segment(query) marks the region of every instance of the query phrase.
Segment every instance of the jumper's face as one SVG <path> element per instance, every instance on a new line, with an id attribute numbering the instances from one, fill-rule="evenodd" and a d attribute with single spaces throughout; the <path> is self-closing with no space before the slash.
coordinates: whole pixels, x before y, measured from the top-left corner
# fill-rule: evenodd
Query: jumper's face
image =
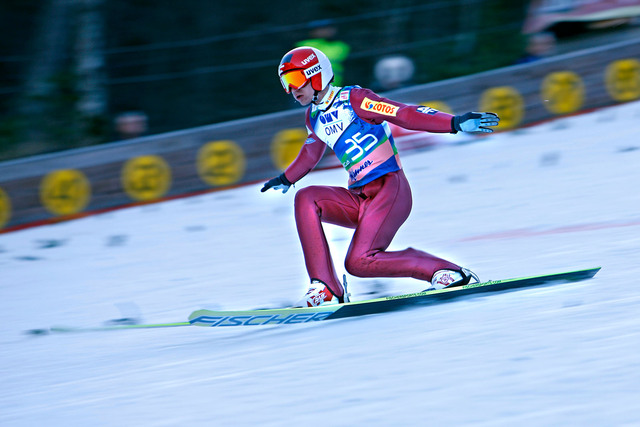
<path id="1" fill-rule="evenodd" d="M 298 89 L 292 88 L 291 91 L 292 95 L 296 101 L 297 101 L 303 106 L 309 105 L 313 101 L 314 93 L 315 92 L 310 83 L 310 81 L 306 81 L 308 82 Z"/>

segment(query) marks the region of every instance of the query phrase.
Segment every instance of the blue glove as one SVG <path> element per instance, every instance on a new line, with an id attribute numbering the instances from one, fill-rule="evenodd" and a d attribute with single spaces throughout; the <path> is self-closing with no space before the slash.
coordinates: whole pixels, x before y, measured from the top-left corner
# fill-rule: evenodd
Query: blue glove
<path id="1" fill-rule="evenodd" d="M 452 121 L 454 130 L 458 131 L 474 133 L 490 133 L 494 131 L 489 126 L 497 126 L 500 120 L 498 116 L 494 113 L 488 112 L 478 113 L 480 112 L 469 112 L 459 116 L 454 116 Z"/>
<path id="2" fill-rule="evenodd" d="M 260 192 L 265 192 L 272 187 L 274 190 L 282 190 L 283 194 L 287 192 L 292 184 L 286 177 L 284 173 L 266 182 Z"/>

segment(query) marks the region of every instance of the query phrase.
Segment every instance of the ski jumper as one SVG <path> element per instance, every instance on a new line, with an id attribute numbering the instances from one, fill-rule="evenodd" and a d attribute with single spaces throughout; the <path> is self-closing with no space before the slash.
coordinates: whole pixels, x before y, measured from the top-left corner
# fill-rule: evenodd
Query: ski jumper
<path id="1" fill-rule="evenodd" d="M 308 136 L 298 156 L 284 172 L 286 178 L 292 183 L 297 182 L 315 167 L 323 156 L 327 146 L 331 147 L 349 175 L 348 188 L 328 186 L 309 186 L 298 191 L 295 197 L 295 219 L 307 269 L 310 279 L 318 279 L 325 283 L 336 296 L 341 297 L 343 290 L 333 264 L 328 244 L 322 226 L 322 222 L 355 229 L 345 262 L 347 273 L 359 277 L 409 277 L 430 281 L 434 273 L 441 269 L 460 270 L 458 265 L 411 247 L 401 251 L 386 251 L 397 231 L 408 217 L 412 206 L 411 189 L 403 171 L 391 132 L 387 122 L 409 129 L 443 133 L 453 132 L 452 115 L 426 107 L 407 105 L 381 97 L 370 90 L 355 86 L 331 88 L 319 105 L 312 104 L 306 111 L 306 124 Z"/>

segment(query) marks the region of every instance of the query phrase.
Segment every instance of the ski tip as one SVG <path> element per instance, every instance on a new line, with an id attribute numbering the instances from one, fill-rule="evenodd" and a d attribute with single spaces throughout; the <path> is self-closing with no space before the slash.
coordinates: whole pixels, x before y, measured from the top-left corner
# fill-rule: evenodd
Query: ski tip
<path id="1" fill-rule="evenodd" d="M 591 268 L 587 269 L 582 270 L 588 273 L 591 274 L 591 277 L 595 276 L 602 268 L 603 267 L 600 266 Z"/>

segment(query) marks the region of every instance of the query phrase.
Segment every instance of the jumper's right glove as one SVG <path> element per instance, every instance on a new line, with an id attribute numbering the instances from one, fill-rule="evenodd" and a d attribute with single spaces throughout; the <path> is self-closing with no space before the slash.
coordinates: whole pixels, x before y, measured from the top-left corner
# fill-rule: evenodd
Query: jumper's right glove
<path id="1" fill-rule="evenodd" d="M 283 194 L 287 192 L 292 184 L 286 177 L 284 173 L 266 182 L 260 192 L 264 192 L 271 188 L 275 190 L 282 190 Z"/>
<path id="2" fill-rule="evenodd" d="M 498 126 L 500 119 L 495 113 L 487 112 L 480 113 L 478 112 L 469 112 L 459 116 L 453 116 L 453 127 L 455 131 L 459 131 L 473 133 L 490 133 L 494 130 L 489 126 Z"/>

